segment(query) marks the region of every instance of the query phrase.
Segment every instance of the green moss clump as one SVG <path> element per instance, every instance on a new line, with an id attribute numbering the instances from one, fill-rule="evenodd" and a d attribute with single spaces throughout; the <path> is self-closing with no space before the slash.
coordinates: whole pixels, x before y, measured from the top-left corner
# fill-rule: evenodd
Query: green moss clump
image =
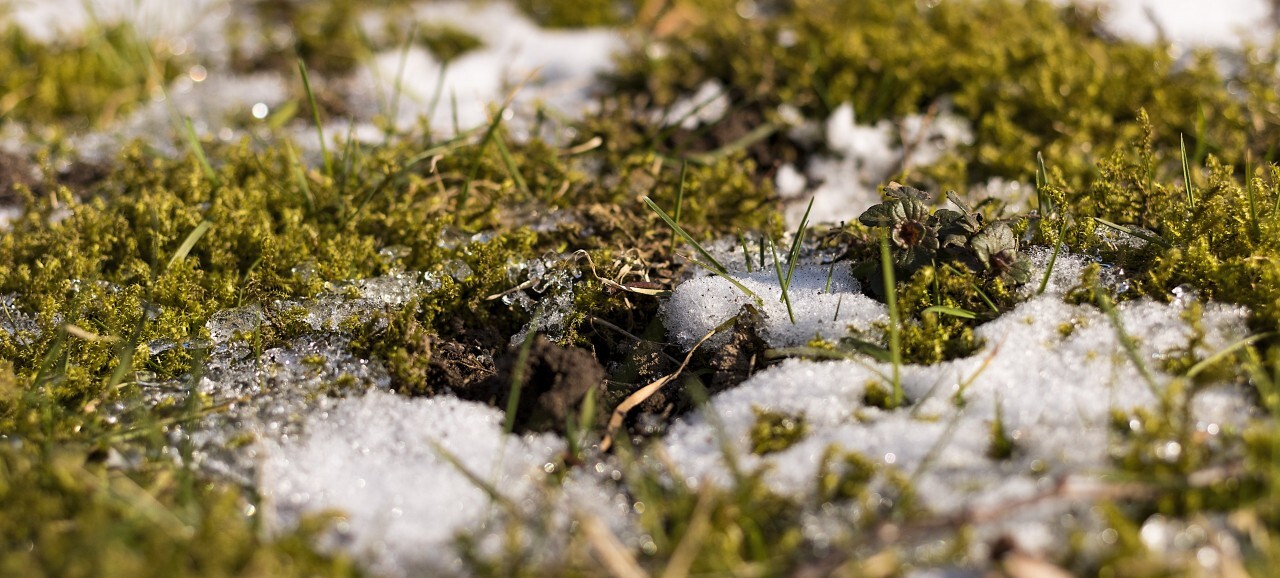
<path id="1" fill-rule="evenodd" d="M 46 448 L 9 437 L 0 446 L 0 556 L 0 572 L 7 576 L 133 576 L 140 577 L 262 575 L 278 576 L 293 575 L 351 577 L 359 575 L 351 559 L 318 555 L 309 544 L 330 524 L 326 520 L 314 519 L 295 532 L 268 541 L 244 494 L 224 485 L 197 481 L 192 473 L 163 460 L 155 461 L 146 471 L 127 473 L 106 466 L 104 455 L 78 446 Z"/>
<path id="2" fill-rule="evenodd" d="M 686 539 L 697 538 L 699 543 L 698 555 L 691 557 L 687 571 L 691 574 L 716 574 L 740 572 L 744 568 L 756 569 L 764 575 L 773 575 L 785 572 L 807 557 L 807 545 L 801 529 L 802 504 L 773 492 L 765 481 L 762 471 L 741 475 L 730 488 L 701 482 L 697 487 L 669 482 L 670 472 L 660 465 L 627 453 L 620 462 L 624 465 L 624 476 L 632 497 L 638 504 L 635 509 L 639 526 L 651 542 L 641 548 L 640 564 L 658 574 L 673 560 L 672 555 Z M 597 567 L 586 574 L 598 572 Z"/>
<path id="3" fill-rule="evenodd" d="M 612 26 L 621 24 L 626 13 L 632 11 L 631 2 L 621 2 L 617 0 L 517 0 L 516 5 L 541 26 L 552 28 L 574 28 Z"/>
<path id="4" fill-rule="evenodd" d="M 18 26 L 9 24 L 0 33 L 0 69 L 7 71 L 0 81 L 0 116 L 29 125 L 60 125 L 70 129 L 101 128 L 149 98 L 179 74 L 184 62 L 160 47 L 143 41 L 128 25 L 115 25 L 86 32 L 80 41 L 65 40 L 46 45 L 31 39 Z"/>
<path id="5" fill-rule="evenodd" d="M 1024 182 L 1032 180 L 1037 152 L 1051 160 L 1066 184 L 1078 187 L 1093 180 L 1100 151 L 1111 150 L 1142 132 L 1134 116 L 1141 107 L 1172 125 L 1155 144 L 1158 149 L 1177 151 L 1179 134 L 1186 135 L 1195 161 L 1211 153 L 1239 166 L 1247 149 L 1255 159 L 1276 160 L 1267 150 L 1277 123 L 1274 52 L 1252 50 L 1232 77 L 1240 97 L 1225 90 L 1226 76 L 1206 51 L 1177 62 L 1166 46 L 1137 44 L 1106 35 L 1098 12 L 1044 1 L 993 0 L 920 4 L 887 1 L 829 2 L 810 0 L 781 5 L 752 18 L 735 17 L 735 0 L 700 0 L 682 3 L 677 24 L 656 30 L 666 50 L 659 52 L 637 50 L 621 61 L 615 84 L 621 98 L 642 97 L 663 108 L 711 79 L 727 87 L 741 113 L 784 124 L 777 111 L 782 104 L 798 109 L 807 118 L 823 119 L 842 103 L 852 103 L 861 124 L 917 113 L 934 106 L 973 120 L 974 142 L 949 161 L 942 186 L 959 188 L 996 176 Z"/>
<path id="6" fill-rule="evenodd" d="M 424 27 L 418 34 L 419 38 L 418 42 L 425 47 L 438 59 L 443 62 L 449 62 L 460 56 L 483 46 L 483 42 L 479 38 L 453 26 L 442 25 Z"/>
<path id="7" fill-rule="evenodd" d="M 863 455 L 853 452 L 841 452 L 835 445 L 827 448 L 821 463 L 818 494 L 822 500 L 828 501 L 845 500 L 865 500 L 871 483 L 879 471 L 877 464 Z"/>
<path id="8" fill-rule="evenodd" d="M 755 421 L 749 432 L 752 452 L 758 455 L 763 455 L 783 451 L 802 440 L 807 433 L 807 423 L 802 415 L 789 415 L 784 413 L 753 407 Z"/>

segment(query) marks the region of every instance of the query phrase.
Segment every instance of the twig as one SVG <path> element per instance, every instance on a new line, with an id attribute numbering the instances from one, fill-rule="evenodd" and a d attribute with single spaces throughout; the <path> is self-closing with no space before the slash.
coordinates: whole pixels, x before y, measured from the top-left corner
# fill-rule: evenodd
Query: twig
<path id="1" fill-rule="evenodd" d="M 645 401 L 666 385 L 677 378 L 689 364 L 697 350 L 714 335 L 735 323 L 738 318 L 734 317 L 705 334 L 689 351 L 680 366 L 673 372 L 654 381 L 628 396 L 623 402 L 616 407 L 612 414 L 604 437 L 599 448 L 603 452 L 608 451 L 612 446 L 614 434 L 621 425 L 627 413 Z"/>

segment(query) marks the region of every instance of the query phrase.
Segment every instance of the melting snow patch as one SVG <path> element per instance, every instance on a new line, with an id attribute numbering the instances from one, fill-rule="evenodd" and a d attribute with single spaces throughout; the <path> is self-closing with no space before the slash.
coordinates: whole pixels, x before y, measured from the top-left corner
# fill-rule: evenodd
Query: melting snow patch
<path id="1" fill-rule="evenodd" d="M 426 117 L 435 131 L 453 131 L 455 114 L 460 130 L 489 123 L 489 105 L 503 102 L 516 87 L 513 104 L 519 109 L 527 109 L 539 102 L 574 115 L 586 110 L 596 74 L 612 68 L 611 55 L 625 46 L 619 33 L 612 30 L 548 31 L 539 28 L 507 2 L 474 3 L 453 1 L 429 3 L 416 7 L 416 20 L 434 25 L 449 25 L 478 37 L 484 45 L 445 64 L 421 48 L 412 48 L 406 53 L 398 48 L 378 55 L 358 75 L 356 85 L 373 87 L 364 93 L 364 109 L 376 110 L 399 94 L 396 124 L 402 128 L 412 127 L 420 116 Z"/>
<path id="2" fill-rule="evenodd" d="M 693 130 L 703 125 L 713 124 L 722 118 L 729 108 L 730 104 L 726 89 L 718 82 L 711 80 L 703 83 L 694 95 L 680 98 L 664 113 L 656 111 L 654 120 L 663 123 L 667 126 L 677 125 L 684 130 Z"/>
<path id="3" fill-rule="evenodd" d="M 812 215 L 818 215 L 823 222 L 852 221 L 864 210 L 880 200 L 877 187 L 906 163 L 914 166 L 934 163 L 958 146 L 972 143 L 973 135 L 966 121 L 947 112 L 931 116 L 911 115 L 902 119 L 901 129 L 885 119 L 873 125 L 857 125 L 852 105 L 844 104 L 837 108 L 825 122 L 826 145 L 835 155 L 814 157 L 807 169 L 807 182 L 819 183 L 812 192 L 814 200 Z M 806 207 L 808 197 L 803 195 L 786 209 L 786 219 L 793 226 L 798 223 Z M 788 193 L 801 181 L 788 175 Z M 797 130 L 810 130 L 803 125 Z M 793 134 L 793 138 L 805 135 Z"/>
<path id="4" fill-rule="evenodd" d="M 1259 24 L 1275 23 L 1273 2 L 1265 0 L 1225 0 L 1208 4 L 1198 0 L 1084 0 L 1081 5 L 1100 5 L 1105 8 L 1104 22 L 1107 29 L 1130 40 L 1149 43 L 1163 39 L 1176 46 L 1187 47 L 1204 46 L 1230 48 L 1237 48 L 1245 41 L 1264 43 L 1274 36 L 1274 25 L 1267 26 Z"/>
<path id="5" fill-rule="evenodd" d="M 430 398 L 408 398 L 374 391 L 362 397 L 341 400 L 327 411 L 314 414 L 305 422 L 306 435 L 300 439 L 264 444 L 262 470 L 257 483 L 275 530 L 291 529 L 304 516 L 335 510 L 344 512 L 344 519 L 326 539 L 327 547 L 344 549 L 363 562 L 374 574 L 390 576 L 426 575 L 463 569 L 454 542 L 460 533 L 477 531 L 509 514 L 504 506 L 489 497 L 462 469 L 477 477 L 516 507 L 534 502 L 545 482 L 545 468 L 564 447 L 563 441 L 552 435 L 518 437 L 502 433 L 503 413 L 490 407 L 445 396 Z M 479 547 L 500 553 L 502 531 L 492 531 Z"/>
<path id="6" fill-rule="evenodd" d="M 40 42 L 50 42 L 98 27 L 126 22 L 146 38 L 177 37 L 190 34 L 194 30 L 220 35 L 225 13 L 222 9 L 228 5 L 224 0 L 185 0 L 179 3 L 168 0 L 13 0 L 10 4 L 7 19 L 22 28 L 24 32 Z"/>
<path id="7" fill-rule="evenodd" d="M 834 341 L 848 335 L 851 331 L 868 332 L 874 323 L 887 320 L 886 310 L 883 305 L 861 294 L 858 282 L 852 278 L 845 264 L 836 264 L 834 268 L 813 265 L 797 266 L 788 292 L 796 322 L 791 322 L 776 273 L 772 270 L 730 275 L 761 298 L 765 324 L 761 336 L 773 347 L 801 346 L 816 337 Z M 717 276 L 705 276 L 685 282 L 677 287 L 663 309 L 670 338 L 686 349 L 692 347 L 702 336 L 739 313 L 745 305 L 756 306 L 755 301 L 727 280 Z M 711 344 L 723 343 L 727 336 L 722 333 Z"/>
<path id="8" fill-rule="evenodd" d="M 890 412 L 863 404 L 868 383 L 884 383 L 891 367 L 873 362 L 814 362 L 790 360 L 753 376 L 739 387 L 713 397 L 708 409 L 678 421 L 664 441 L 680 475 L 730 484 L 715 427 L 723 427 L 732 452 L 743 469 L 767 468 L 765 480 L 782 493 L 812 497 L 823 455 L 831 445 L 909 474 L 923 506 L 937 514 L 953 514 L 969 507 L 1000 504 L 1033 495 L 1058 476 L 1087 477 L 1108 467 L 1110 412 L 1157 407 L 1156 396 L 1127 357 L 1110 320 L 1094 307 L 1064 304 L 1056 294 L 1034 298 L 975 331 L 986 345 L 971 357 L 929 366 L 903 366 L 902 385 L 912 405 Z M 1140 300 L 1118 306 L 1122 327 L 1138 344 L 1140 357 L 1153 373 L 1159 391 L 1173 377 L 1160 372 L 1160 360 L 1191 351 L 1200 360 L 1247 334 L 1245 308 L 1209 303 L 1203 306 L 1204 338 L 1196 343 L 1184 300 L 1169 305 Z M 803 417 L 809 429 L 803 440 L 782 451 L 762 456 L 751 453 L 750 433 L 757 408 Z M 1206 432 L 1239 428 L 1250 413 L 1244 393 L 1222 386 L 1192 401 L 1195 418 Z M 710 291 L 696 281 L 678 287 L 666 311 L 669 325 L 686 328 L 712 311 L 728 314 L 729 293 Z M 990 531 L 1032 531 L 1046 538 L 1025 548 L 1064 542 L 1047 538 L 1060 530 L 1057 521 L 1064 505 L 1020 511 Z M 998 412 L 1015 449 L 1010 460 L 989 458 L 992 424 Z M 1081 265 L 1077 257 L 1059 256 L 1063 276 Z M 1057 292 L 1067 285 L 1056 273 L 1050 285 Z M 683 343 L 699 329 L 675 330 Z M 699 322 L 697 328 L 713 326 L 714 318 Z M 706 411 L 714 412 L 718 419 L 707 420 Z"/>

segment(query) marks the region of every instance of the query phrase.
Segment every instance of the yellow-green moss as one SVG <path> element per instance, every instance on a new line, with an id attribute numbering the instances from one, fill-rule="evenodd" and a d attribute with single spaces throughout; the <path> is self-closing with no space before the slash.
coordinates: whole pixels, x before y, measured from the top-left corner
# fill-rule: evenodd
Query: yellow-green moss
<path id="1" fill-rule="evenodd" d="M 750 430 L 750 437 L 752 452 L 759 455 L 783 451 L 802 440 L 807 433 L 807 423 L 802 415 L 790 415 L 783 413 L 754 407 L 755 422 Z"/>
<path id="2" fill-rule="evenodd" d="M 60 124 L 72 129 L 99 128 L 123 116 L 139 103 L 149 99 L 178 74 L 184 62 L 159 46 L 147 44 L 128 25 L 117 25 L 89 30 L 78 40 L 64 40 L 47 45 L 31 39 L 15 25 L 9 25 L 0 32 L 0 68 L 6 71 L 0 82 L 0 117 L 26 124 L 39 125 Z"/>

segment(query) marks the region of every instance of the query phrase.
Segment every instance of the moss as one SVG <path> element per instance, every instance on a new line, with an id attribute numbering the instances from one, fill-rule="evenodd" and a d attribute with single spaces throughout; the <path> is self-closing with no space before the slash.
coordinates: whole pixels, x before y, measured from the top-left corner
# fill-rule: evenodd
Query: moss
<path id="1" fill-rule="evenodd" d="M 1273 52 L 1253 51 L 1233 79 L 1243 99 L 1224 91 L 1226 77 L 1208 53 L 1193 54 L 1186 62 L 1176 62 L 1165 47 L 1124 42 L 1104 34 L 1097 12 L 1040 1 L 1027 3 L 998 0 L 922 5 L 888 1 L 835 3 L 804 0 L 752 18 L 734 17 L 734 0 L 701 0 L 682 3 L 681 18 L 669 17 L 670 26 L 654 29 L 666 51 L 633 53 L 623 60 L 615 83 L 623 98 L 636 93 L 663 107 L 712 79 L 727 87 L 736 106 L 776 122 L 778 105 L 795 106 L 808 118 L 823 118 L 842 103 L 851 102 L 862 124 L 913 113 L 938 105 L 974 122 L 974 142 L 947 162 L 952 168 L 934 173 L 962 179 L 938 184 L 958 188 L 996 176 L 1026 182 L 1032 180 L 1036 152 L 1044 153 L 1068 185 L 1078 186 L 1093 180 L 1098 151 L 1111 150 L 1142 131 L 1134 119 L 1141 107 L 1174 125 L 1156 143 L 1157 148 L 1177 150 L 1177 134 L 1187 135 L 1193 151 L 1217 154 L 1239 164 L 1248 148 L 1256 159 L 1271 159 L 1266 147 L 1277 110 L 1264 108 L 1275 101 Z M 1123 91 L 1114 87 L 1115 78 L 1126 78 Z"/>
<path id="2" fill-rule="evenodd" d="M 195 481 L 191 473 L 159 460 L 145 472 L 124 473 L 105 466 L 101 455 L 85 452 L 85 448 L 69 446 L 48 450 L 9 439 L 0 449 L 0 572 L 12 576 L 106 576 L 279 575 L 354 576 L 358 574 L 350 560 L 320 556 L 308 544 L 326 524 L 318 520 L 294 533 L 266 540 L 255 516 L 246 516 L 247 498 L 232 487 Z"/>
<path id="3" fill-rule="evenodd" d="M 865 500 L 870 489 L 870 485 L 879 471 L 879 467 L 873 461 L 858 453 L 841 451 L 835 446 L 830 446 L 824 453 L 818 478 L 819 486 L 818 496 L 824 501 L 837 500 Z"/>
<path id="4" fill-rule="evenodd" d="M 887 384 L 874 380 L 866 383 L 863 396 L 863 402 L 866 406 L 884 409 L 893 409 L 898 405 L 894 402 L 892 388 Z"/>
<path id="5" fill-rule="evenodd" d="M 479 38 L 453 26 L 446 25 L 424 26 L 418 34 L 419 42 L 438 59 L 443 62 L 449 62 L 460 56 L 483 46 L 483 42 Z"/>
<path id="6" fill-rule="evenodd" d="M 349 562 L 320 557 L 302 545 L 316 528 L 265 542 L 238 490 L 196 478 L 164 457 L 164 431 L 147 429 L 128 446 L 116 442 L 126 425 L 109 422 L 97 409 L 110 402 L 138 403 L 138 376 L 172 379 L 190 371 L 197 357 L 181 347 L 154 354 L 148 343 L 202 337 L 210 314 L 233 307 L 260 305 L 267 318 L 250 338 L 259 350 L 311 332 L 302 303 L 337 283 L 403 269 L 427 273 L 439 286 L 405 307 L 340 323 L 356 352 L 385 363 L 399 392 L 437 394 L 443 343 L 487 356 L 499 353 L 531 313 L 491 298 L 528 279 L 513 267 L 544 255 L 587 251 L 602 278 L 669 283 L 681 273 L 669 250 L 672 235 L 635 199 L 644 194 L 669 209 L 682 193 L 681 224 L 701 240 L 743 230 L 780 234 L 771 171 L 820 151 L 775 129 L 759 146 L 737 151 L 732 130 L 683 131 L 657 126 L 651 113 L 713 78 L 729 88 L 732 122 L 769 128 L 784 103 L 817 120 L 849 101 L 863 123 L 914 113 L 933 104 L 974 120 L 975 142 L 904 178 L 961 189 L 992 176 L 1029 181 L 1040 151 L 1050 169 L 1041 193 L 1053 202 L 1009 225 L 1016 238 L 1049 245 L 1065 221 L 1065 247 L 1127 272 L 1127 298 L 1169 299 L 1175 287 L 1194 287 L 1201 299 L 1247 304 L 1255 330 L 1273 330 L 1280 322 L 1280 223 L 1276 169 L 1242 171 L 1243 157 L 1266 160 L 1279 125 L 1273 52 L 1254 52 L 1227 78 L 1205 54 L 1174 63 L 1167 50 L 1103 37 L 1096 14 L 1040 2 L 944 2 L 935 7 L 888 1 L 768 3 L 754 19 L 737 17 L 734 0 L 687 0 L 634 31 L 664 44 L 627 54 L 599 113 L 572 125 L 573 150 L 534 138 L 518 142 L 501 127 L 494 134 L 511 150 L 510 164 L 493 144 L 406 136 L 379 147 L 352 147 L 333 174 L 297 165 L 284 147 L 204 143 L 219 178 L 208 180 L 194 158 L 160 158 L 138 145 L 124 152 L 91 197 L 44 182 L 39 194 L 19 192 L 29 213 L 0 235 L 0 293 L 16 298 L 10 314 L 33 319 L 34 329 L 0 333 L 0 566 L 1 574 L 78 575 L 102 568 L 147 575 L 349 575 Z M 1270 368 L 1280 357 L 1273 337 L 1190 380 L 1176 380 L 1158 411 L 1123 417 L 1114 456 L 1117 469 L 1155 489 L 1122 511 L 1131 527 L 1152 511 L 1181 515 L 1249 508 L 1275 528 L 1276 432 L 1264 429 L 1220 436 L 1197 436 L 1185 418 L 1186 400 L 1208 381 L 1250 380 L 1267 408 L 1275 396 L 1244 360 Z M 770 492 L 759 474 L 739 475 L 732 487 L 693 489 L 670 481 L 672 472 L 651 471 L 628 478 L 627 491 L 648 507 L 637 515 L 653 546 L 641 563 L 658 571 L 703 519 L 708 531 L 692 572 L 771 575 L 790 571 L 812 553 L 801 532 L 803 505 Z M 11 29 L 5 36 L 10 76 L 2 85 L 9 117 L 27 123 L 103 122 L 145 98 L 183 65 L 162 54 L 157 70 L 101 60 L 141 48 L 126 28 L 90 43 L 38 46 Z M 897 287 L 905 362 L 934 363 L 977 351 L 974 327 L 1019 303 L 1013 286 L 960 263 L 920 263 Z M 656 300 L 618 292 L 569 259 L 552 268 L 582 268 L 563 340 L 593 348 L 602 361 L 629 363 L 633 342 L 587 322 L 595 317 L 654 342 L 662 340 Z M 346 74 L 373 47 L 357 34 L 358 2 L 260 4 L 294 27 L 297 53 L 320 76 Z M 915 511 L 908 478 L 858 455 L 832 453 L 818 481 L 822 500 L 859 501 L 872 522 Z M 573 26 L 615 21 L 634 10 L 630 3 L 531 1 L 522 6 L 544 22 Z M 804 436 L 804 418 L 761 411 L 751 434 L 756 453 L 785 450 Z M 442 60 L 464 53 L 474 40 L 447 28 L 428 28 L 419 37 Z M 878 254 L 865 226 L 844 227 L 841 248 L 854 263 Z M 100 454 L 122 449 L 144 452 L 144 467 L 126 474 L 103 465 Z M 1244 473 L 1188 489 L 1189 476 L 1238 458 Z M 1104 265 L 1093 265 L 1070 299 L 1095 304 Z M 1160 240 L 1145 244 L 1101 228 L 1093 216 L 1144 229 Z M 994 458 L 1017 452 L 999 415 L 990 432 Z M 1192 348 L 1167 359 L 1164 370 L 1182 374 L 1200 360 Z M 878 381 L 866 387 L 865 403 L 887 409 L 893 394 Z M 1188 136 L 1192 188 L 1182 181 L 1177 136 Z M 189 234 L 206 222 L 212 225 L 183 259 L 172 259 Z M 293 71 L 287 49 L 253 66 Z M 938 306 L 974 312 L 975 320 L 926 310 Z M 190 409 L 172 401 L 154 413 L 172 417 Z M 645 467 L 642 457 L 619 458 L 624 468 Z M 349 376 L 334 380 L 332 393 L 353 385 Z M 171 532 L 172 516 L 194 533 Z M 659 358 L 659 344 L 639 348 Z"/>
<path id="7" fill-rule="evenodd" d="M 762 455 L 783 451 L 801 441 L 807 433 L 807 423 L 802 415 L 793 415 L 752 407 L 755 420 L 749 434 L 753 454 Z"/>
<path id="8" fill-rule="evenodd" d="M 541 26 L 553 28 L 572 28 L 610 26 L 621 24 L 626 11 L 634 11 L 633 2 L 620 2 L 616 0 L 517 0 L 516 5 Z"/>
<path id="9" fill-rule="evenodd" d="M 700 547 L 688 570 L 692 574 L 719 574 L 751 567 L 766 575 L 776 574 L 791 568 L 805 556 L 805 540 L 801 531 L 801 504 L 773 492 L 763 478 L 763 472 L 741 475 L 730 488 L 701 483 L 697 489 L 681 483 L 670 484 L 663 479 L 671 473 L 655 463 L 628 455 L 623 458 L 625 479 L 635 501 L 642 505 L 636 509 L 638 525 L 652 543 L 642 549 L 641 563 L 658 575 L 682 542 L 692 535 L 700 539 Z"/>
<path id="10" fill-rule="evenodd" d="M 80 40 L 66 40 L 47 45 L 32 40 L 15 25 L 9 24 L 0 33 L 0 67 L 7 71 L 0 83 L 0 113 L 4 118 L 35 126 L 59 124 L 70 129 L 101 128 L 150 98 L 181 71 L 185 62 L 160 46 L 147 44 L 130 26 L 118 25 L 89 30 Z"/>
<path id="11" fill-rule="evenodd" d="M 987 452 L 988 457 L 995 460 L 1009 460 L 1013 455 L 1016 448 L 1015 440 L 1005 428 L 1002 406 L 997 403 L 995 417 L 990 426 L 990 441 Z"/>

